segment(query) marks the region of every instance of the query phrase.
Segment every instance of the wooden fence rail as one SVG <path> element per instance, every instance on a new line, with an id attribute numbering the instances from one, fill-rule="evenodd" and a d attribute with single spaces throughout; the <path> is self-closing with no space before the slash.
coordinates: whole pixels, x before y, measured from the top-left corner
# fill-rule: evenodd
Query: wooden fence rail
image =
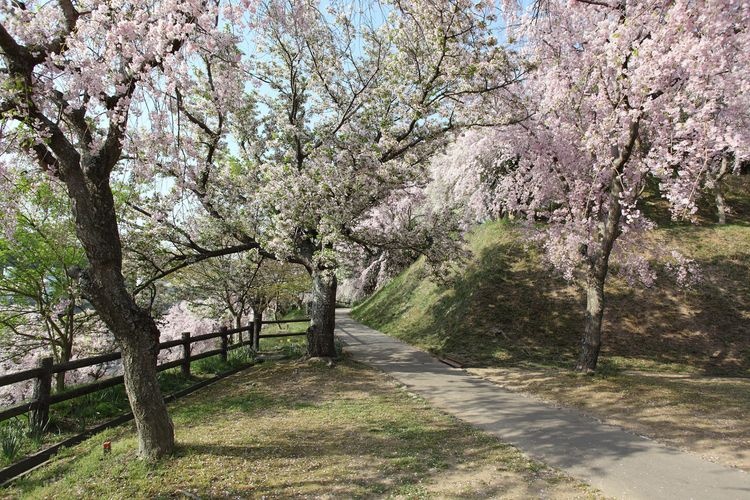
<path id="1" fill-rule="evenodd" d="M 114 361 L 121 359 L 121 353 L 115 352 L 106 354 L 84 358 L 58 364 L 53 364 L 52 358 L 42 358 L 39 367 L 0 376 L 0 387 L 30 380 L 35 380 L 32 400 L 0 411 L 0 422 L 25 413 L 30 412 L 30 423 L 33 428 L 40 431 L 46 428 L 49 418 L 50 405 L 79 397 L 123 383 L 123 376 L 119 375 L 76 387 L 56 394 L 52 394 L 52 379 L 55 374 Z M 305 332 L 261 335 L 255 329 L 254 323 L 244 327 L 230 329 L 223 327 L 217 332 L 193 336 L 187 331 L 178 339 L 159 343 L 159 351 L 176 347 L 182 347 L 182 356 L 175 360 L 159 364 L 156 370 L 160 372 L 171 368 L 180 367 L 183 374 L 190 375 L 190 363 L 209 357 L 219 355 L 223 361 L 227 360 L 229 351 L 245 346 L 252 346 L 258 348 L 260 338 L 273 338 L 305 335 Z M 212 339 L 220 339 L 220 348 L 211 350 L 198 354 L 191 354 L 191 344 Z M 261 325 L 309 322 L 309 319 L 262 321 Z M 242 332 L 251 332 L 250 338 L 241 342 L 231 342 L 232 335 Z"/>

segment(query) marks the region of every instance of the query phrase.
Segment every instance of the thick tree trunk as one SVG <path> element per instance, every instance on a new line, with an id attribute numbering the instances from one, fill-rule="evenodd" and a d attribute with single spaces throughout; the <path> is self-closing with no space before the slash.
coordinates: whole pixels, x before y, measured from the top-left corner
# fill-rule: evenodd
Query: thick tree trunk
<path id="1" fill-rule="evenodd" d="M 158 351 L 159 332 L 152 318 L 146 314 L 142 314 L 136 326 L 141 335 L 135 336 L 131 334 L 124 337 L 119 342 L 121 347 L 125 385 L 136 425 L 139 445 L 139 455 L 145 458 L 158 458 L 172 452 L 174 447 L 174 429 L 159 387 L 156 368 Z"/>
<path id="2" fill-rule="evenodd" d="M 312 293 L 312 302 L 310 311 L 311 323 L 307 331 L 308 355 L 312 357 L 336 357 L 334 338 L 337 279 L 333 270 L 318 270 L 312 273 L 313 288 Z"/>
<path id="3" fill-rule="evenodd" d="M 154 320 L 147 311 L 138 306 L 127 288 L 122 272 L 122 252 L 113 197 L 109 184 L 108 173 L 100 172 L 94 163 L 84 169 L 88 174 L 84 175 L 82 170 L 72 169 L 66 174 L 65 179 L 73 205 L 77 234 L 87 255 L 89 268 L 81 274 L 81 285 L 85 295 L 113 334 L 122 352 L 123 371 L 126 390 L 133 413 L 139 440 L 139 456 L 151 459 L 171 453 L 174 447 L 174 437 L 173 426 L 158 384 L 156 366 L 158 351 L 159 331 Z"/>
<path id="4" fill-rule="evenodd" d="M 149 459 L 159 458 L 172 452 L 174 447 L 174 435 L 173 426 L 159 387 L 156 368 L 159 349 L 159 330 L 151 315 L 137 305 L 127 290 L 119 270 L 92 265 L 84 287 L 91 301 L 115 337 L 121 351 L 125 387 L 137 429 L 140 456 Z"/>

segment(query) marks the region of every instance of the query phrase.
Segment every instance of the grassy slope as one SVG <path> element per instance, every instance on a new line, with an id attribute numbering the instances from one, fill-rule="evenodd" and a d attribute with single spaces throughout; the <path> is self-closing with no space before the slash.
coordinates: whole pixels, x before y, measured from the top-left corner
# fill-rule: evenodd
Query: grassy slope
<path id="1" fill-rule="evenodd" d="M 583 321 L 584 297 L 577 289 L 556 276 L 543 266 L 536 251 L 525 247 L 519 233 L 507 222 L 493 222 L 479 226 L 469 238 L 473 259 L 449 285 L 437 285 L 430 280 L 423 263 L 418 262 L 396 278 L 377 294 L 355 308 L 355 316 L 368 324 L 434 351 L 456 354 L 473 364 L 569 366 L 574 363 Z M 750 315 L 750 227 L 732 225 L 724 227 L 677 227 L 658 231 L 655 238 L 663 244 L 680 248 L 700 263 L 705 280 L 693 290 L 683 290 L 666 278 L 650 289 L 629 288 L 622 279 L 612 276 L 608 282 L 602 362 L 605 368 L 650 368 L 720 375 L 750 376 L 750 339 L 747 332 Z"/>
<path id="2" fill-rule="evenodd" d="M 474 256 L 449 285 L 438 285 L 429 280 L 422 262 L 415 264 L 354 310 L 355 317 L 376 328 L 437 353 L 448 354 L 464 361 L 480 373 L 512 388 L 534 392 L 554 401 L 582 407 L 605 418 L 706 454 L 725 447 L 718 459 L 750 469 L 750 428 L 745 419 L 750 412 L 750 379 L 695 379 L 696 376 L 750 377 L 750 226 L 735 218 L 728 226 L 672 224 L 655 232 L 652 244 L 677 248 L 700 264 L 704 281 L 693 290 L 683 290 L 668 279 L 661 279 L 653 289 L 632 289 L 621 278 L 611 277 L 607 289 L 604 342 L 600 373 L 588 379 L 569 373 L 575 359 L 582 328 L 584 301 L 582 293 L 544 268 L 536 251 L 526 247 L 519 232 L 506 222 L 491 222 L 478 227 L 468 239 Z M 735 194 L 732 198 L 741 218 L 750 213 L 745 199 Z M 653 215 L 664 219 L 663 207 L 651 205 Z M 706 446 L 691 447 L 689 440 L 698 440 Z"/>
<path id="3" fill-rule="evenodd" d="M 320 364 L 267 363 L 226 379 L 171 406 L 179 449 L 174 456 L 154 464 L 145 463 L 134 458 L 136 443 L 131 426 L 124 426 L 98 436 L 63 453 L 50 463 L 0 495 L 12 498 L 152 498 L 156 497 L 227 498 L 259 498 L 397 496 L 416 498 L 435 496 L 487 498 L 492 496 L 573 498 L 595 496 L 588 488 L 522 456 L 518 451 L 428 407 L 423 401 L 399 389 L 376 372 L 347 361 L 331 369 Z M 113 439 L 113 454 L 103 457 L 100 444 L 106 439 Z"/>

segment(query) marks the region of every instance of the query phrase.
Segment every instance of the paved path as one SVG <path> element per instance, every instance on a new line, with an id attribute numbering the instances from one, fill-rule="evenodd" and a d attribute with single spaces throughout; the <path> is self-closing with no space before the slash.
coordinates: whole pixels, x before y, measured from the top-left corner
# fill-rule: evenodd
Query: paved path
<path id="1" fill-rule="evenodd" d="M 358 360 L 384 371 L 435 406 L 516 446 L 529 455 L 585 481 L 612 497 L 634 499 L 750 499 L 750 474 L 701 460 L 695 456 L 669 448 L 614 427 L 601 424 L 576 412 L 551 408 L 531 398 L 507 391 L 492 383 L 441 363 L 426 353 L 354 321 L 346 310 L 338 310 L 336 334 L 346 345 L 345 350 Z"/>

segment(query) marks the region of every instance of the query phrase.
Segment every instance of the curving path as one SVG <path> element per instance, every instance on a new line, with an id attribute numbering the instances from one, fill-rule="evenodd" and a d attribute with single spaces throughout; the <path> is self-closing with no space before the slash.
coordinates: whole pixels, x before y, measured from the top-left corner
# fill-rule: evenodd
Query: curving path
<path id="1" fill-rule="evenodd" d="M 492 383 L 441 363 L 427 353 L 361 324 L 351 318 L 348 310 L 337 310 L 336 333 L 354 359 L 382 370 L 437 407 L 514 445 L 529 455 L 585 481 L 612 497 L 634 499 L 750 499 L 750 474 L 701 460 L 697 457 L 659 444 L 615 427 L 605 425 L 573 411 L 552 408 L 526 396 L 507 391 Z"/>

